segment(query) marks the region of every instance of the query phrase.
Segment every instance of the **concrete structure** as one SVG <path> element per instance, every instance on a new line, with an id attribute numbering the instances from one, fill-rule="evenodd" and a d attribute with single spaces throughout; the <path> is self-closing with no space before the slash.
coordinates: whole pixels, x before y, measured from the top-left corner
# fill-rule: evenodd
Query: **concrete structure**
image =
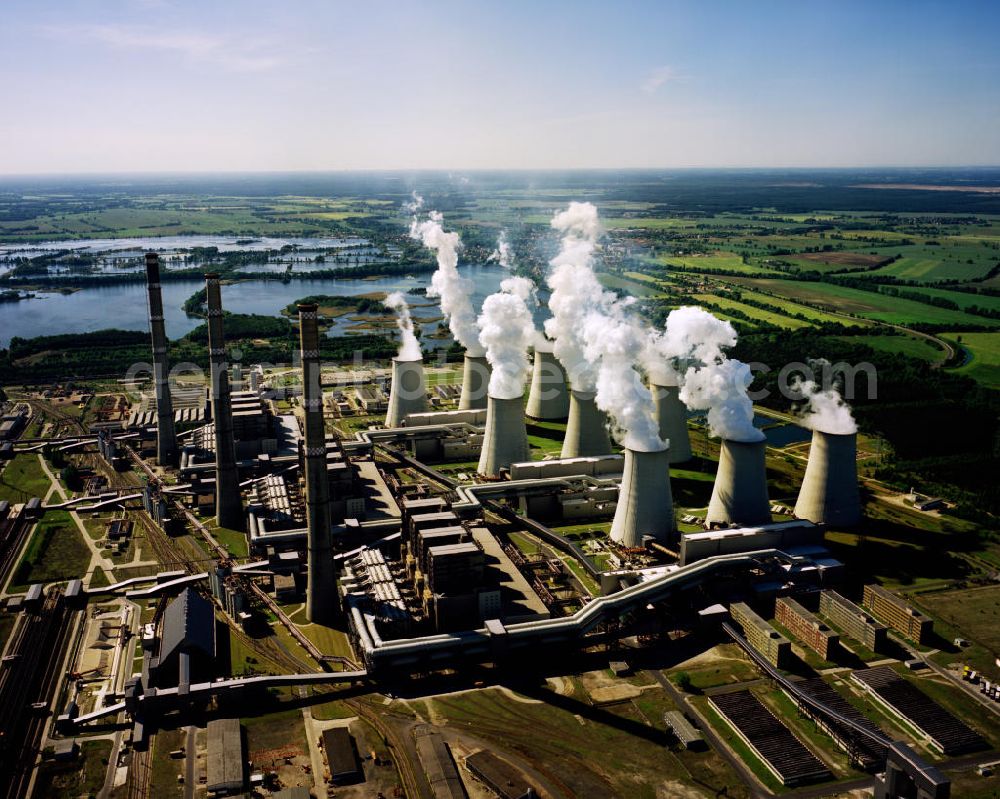
<path id="1" fill-rule="evenodd" d="M 839 648 L 839 636 L 823 622 L 794 599 L 782 596 L 775 601 L 775 619 L 792 633 L 798 639 L 825 660 L 829 661 Z"/>
<path id="2" fill-rule="evenodd" d="M 149 670 L 153 684 L 161 687 L 180 686 L 185 690 L 192 684 L 212 679 L 215 675 L 216 643 L 214 605 L 186 586 L 164 611 L 158 654 L 149 663 Z"/>
<path id="3" fill-rule="evenodd" d="M 832 622 L 847 636 L 858 641 L 874 652 L 885 652 L 888 639 L 886 626 L 878 622 L 854 603 L 832 590 L 823 590 L 820 595 L 820 613 Z"/>
<path id="4" fill-rule="evenodd" d="M 679 387 L 651 384 L 650 388 L 654 402 L 654 416 L 659 426 L 660 437 L 669 443 L 671 464 L 683 462 L 691 459 L 692 455 L 687 419 L 687 408 L 679 397 Z"/>
<path id="5" fill-rule="evenodd" d="M 160 466 L 177 466 L 178 452 L 171 395 L 169 384 L 169 371 L 168 346 L 164 323 L 164 316 L 160 280 L 159 259 L 157 253 L 149 253 L 145 255 L 149 314 L 152 347 L 154 392 L 156 400 L 157 434 L 157 459 Z"/>
<path id="6" fill-rule="evenodd" d="M 871 611 L 873 615 L 914 642 L 923 645 L 932 634 L 933 621 L 910 606 L 901 598 L 876 584 L 864 585 L 863 605 Z"/>
<path id="7" fill-rule="evenodd" d="M 791 642 L 783 636 L 748 606 L 744 603 L 733 603 L 730 607 L 730 616 L 740 625 L 749 644 L 772 665 L 781 669 L 789 660 L 791 656 Z"/>
<path id="8" fill-rule="evenodd" d="M 829 526 L 852 526 L 858 524 L 862 517 L 856 466 L 856 434 L 831 434 L 814 429 L 807 466 L 794 511 L 795 516 Z"/>
<path id="9" fill-rule="evenodd" d="M 687 750 L 703 748 L 704 744 L 702 736 L 694 726 L 680 710 L 672 710 L 664 712 L 664 721 L 666 726 Z"/>
<path id="10" fill-rule="evenodd" d="M 501 469 L 508 469 L 512 463 L 526 461 L 530 456 L 524 417 L 523 398 L 501 399 L 489 396 L 486 427 L 478 468 L 479 473 L 487 475 L 498 475 Z"/>
<path id="11" fill-rule="evenodd" d="M 661 542 L 669 542 L 676 532 L 669 478 L 669 449 L 650 452 L 642 452 L 626 448 L 623 475 L 616 509 L 610 532 L 611 539 L 625 548 L 635 548 L 643 546 L 643 537 L 649 535 Z"/>
<path id="12" fill-rule="evenodd" d="M 215 273 L 206 275 L 207 314 L 212 396 L 212 409 L 214 429 L 216 465 L 216 512 L 218 524 L 229 529 L 241 530 L 245 528 L 245 520 L 240 492 L 233 431 L 229 381 L 224 338 L 223 314 L 219 276 Z"/>
<path id="13" fill-rule="evenodd" d="M 607 428 L 608 422 L 606 415 L 596 407 L 594 392 L 571 390 L 570 395 L 567 426 L 560 457 L 563 459 L 594 456 L 611 454 L 611 444 Z"/>
<path id="14" fill-rule="evenodd" d="M 305 436 L 303 446 L 305 485 L 306 520 L 308 533 L 308 575 L 306 605 L 306 617 L 311 622 L 319 622 L 329 618 L 335 607 L 337 598 L 336 577 L 332 554 L 332 524 L 329 481 L 327 473 L 327 454 L 319 355 L 319 335 L 317 321 L 317 306 L 313 304 L 298 305 L 303 386 L 303 399 Z"/>
<path id="15" fill-rule="evenodd" d="M 743 442 L 723 439 L 721 443 L 720 458 L 716 479 L 706 516 L 707 523 L 755 525 L 765 524 L 771 521 L 765 465 L 765 441 L 753 442 Z"/>
<path id="16" fill-rule="evenodd" d="M 414 360 L 403 360 L 395 356 L 392 361 L 392 378 L 389 401 L 385 425 L 389 428 L 399 427 L 409 413 L 419 413 L 425 411 L 427 406 L 425 385 L 422 359 Z"/>
<path id="17" fill-rule="evenodd" d="M 569 413 L 569 398 L 567 388 L 566 375 L 561 364 L 551 350 L 535 348 L 533 370 L 526 411 L 527 416 L 541 420 L 566 420 Z"/>
<path id="18" fill-rule="evenodd" d="M 485 409 L 487 405 L 488 386 L 491 370 L 489 363 L 485 356 L 472 356 L 465 354 L 463 364 L 463 373 L 461 394 L 458 409 L 463 410 Z"/>
<path id="19" fill-rule="evenodd" d="M 884 773 L 876 776 L 874 799 L 951 799 L 951 782 L 936 766 L 930 765 L 908 745 L 903 742 L 893 742 L 889 747 Z"/>
<path id="20" fill-rule="evenodd" d="M 814 548 L 824 546 L 823 532 L 821 528 L 806 520 L 795 520 L 750 527 L 740 527 L 681 534 L 680 561 L 683 566 L 708 557 L 773 548 L 788 552 L 800 547 Z"/>

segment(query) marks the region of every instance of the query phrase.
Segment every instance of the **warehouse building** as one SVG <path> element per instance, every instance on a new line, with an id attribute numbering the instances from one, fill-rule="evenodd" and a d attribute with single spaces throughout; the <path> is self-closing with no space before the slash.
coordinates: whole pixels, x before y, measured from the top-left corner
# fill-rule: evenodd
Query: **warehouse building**
<path id="1" fill-rule="evenodd" d="M 901 598 L 876 584 L 869 584 L 864 587 L 863 604 L 872 614 L 892 628 L 903 634 L 907 638 L 919 644 L 926 643 L 932 633 L 933 621 L 910 606 Z"/>
<path id="2" fill-rule="evenodd" d="M 538 796 L 531 785 L 525 780 L 523 775 L 515 768 L 489 751 L 483 750 L 466 757 L 465 764 L 471 773 L 497 795 L 501 799 L 533 799 Z"/>
<path id="3" fill-rule="evenodd" d="M 206 785 L 209 794 L 215 796 L 228 796 L 242 792 L 244 788 L 245 772 L 245 759 L 241 726 L 238 719 L 217 719 L 210 721 L 207 726 L 208 745 L 207 750 L 206 773 L 207 778 Z"/>
<path id="4" fill-rule="evenodd" d="M 746 604 L 741 602 L 731 604 L 730 609 L 730 615 L 741 627 L 747 640 L 754 649 L 764 656 L 767 661 L 776 667 L 782 668 L 791 660 L 791 642 L 777 631 Z"/>
<path id="5" fill-rule="evenodd" d="M 885 651 L 887 640 L 887 627 L 874 619 L 860 607 L 833 590 L 823 590 L 820 595 L 820 613 L 849 637 L 860 642 L 873 652 Z"/>
<path id="6" fill-rule="evenodd" d="M 156 657 L 150 660 L 150 671 L 153 677 L 153 684 L 159 687 L 183 686 L 211 680 L 215 675 L 216 642 L 215 631 L 215 618 L 213 605 L 190 588 L 185 588 L 170 604 L 164 612 L 159 650 Z"/>
<path id="7" fill-rule="evenodd" d="M 775 609 L 775 618 L 796 637 L 825 660 L 831 660 L 831 655 L 839 649 L 839 636 L 816 616 L 791 597 L 783 597 L 776 600 Z"/>
<path id="8" fill-rule="evenodd" d="M 349 784 L 363 780 L 363 773 L 360 767 L 355 742 L 347 727 L 339 726 L 325 730 L 322 736 L 324 749 L 330 773 L 331 781 L 338 785 Z"/>

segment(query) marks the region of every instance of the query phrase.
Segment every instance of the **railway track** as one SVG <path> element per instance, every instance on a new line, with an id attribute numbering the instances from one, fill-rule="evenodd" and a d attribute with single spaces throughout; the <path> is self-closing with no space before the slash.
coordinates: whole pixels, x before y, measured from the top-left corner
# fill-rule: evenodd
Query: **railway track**
<path id="1" fill-rule="evenodd" d="M 75 613 L 67 608 L 63 600 L 61 588 L 49 592 L 39 612 L 21 615 L 8 656 L 0 668 L 0 785 L 0 799 L 21 799 L 27 795 L 54 698 L 62 676 L 61 669 L 70 641 Z"/>
<path id="2" fill-rule="evenodd" d="M 0 524 L 0 586 L 6 585 L 16 564 L 17 558 L 34 524 L 19 514 L 16 518 L 9 518 Z"/>

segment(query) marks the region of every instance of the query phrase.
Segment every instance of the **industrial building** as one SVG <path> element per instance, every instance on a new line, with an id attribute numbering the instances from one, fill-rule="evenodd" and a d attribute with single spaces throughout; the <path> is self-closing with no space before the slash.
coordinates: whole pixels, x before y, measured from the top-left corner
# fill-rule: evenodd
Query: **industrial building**
<path id="1" fill-rule="evenodd" d="M 737 602 L 730 605 L 730 614 L 733 620 L 739 624 L 748 642 L 757 651 L 770 663 L 780 669 L 787 665 L 791 657 L 791 642 L 776 630 L 745 603 Z"/>
<path id="2" fill-rule="evenodd" d="M 322 736 L 323 748 L 330 774 L 331 781 L 336 785 L 343 785 L 363 780 L 363 773 L 360 766 L 356 744 L 347 726 L 336 726 L 323 731 Z"/>
<path id="3" fill-rule="evenodd" d="M 861 643 L 873 652 L 885 652 L 888 637 L 887 626 L 880 623 L 858 606 L 835 591 L 828 589 L 821 592 L 819 609 L 821 614 L 840 629 L 843 634 Z"/>
<path id="4" fill-rule="evenodd" d="M 501 799 L 536 799 L 537 793 L 520 772 L 488 750 L 481 750 L 466 757 L 464 762 L 472 775 L 482 782 Z"/>
<path id="5" fill-rule="evenodd" d="M 825 548 L 822 529 L 810 522 L 794 520 L 749 527 L 737 527 L 682 534 L 680 542 L 680 564 L 686 565 L 711 556 L 773 548 L 792 553 L 805 547 L 815 553 L 815 547 Z"/>
<path id="6" fill-rule="evenodd" d="M 787 597 L 779 597 L 775 604 L 775 619 L 787 629 L 799 640 L 825 660 L 831 660 L 839 648 L 839 636 L 823 622 L 794 599 Z"/>
<path id="7" fill-rule="evenodd" d="M 193 683 L 208 681 L 215 677 L 216 638 L 214 609 L 212 604 L 188 586 L 168 605 L 163 615 L 157 652 L 148 661 L 149 684 L 163 687 L 178 686 L 188 686 Z"/>
<path id="8" fill-rule="evenodd" d="M 933 630 L 933 621 L 910 606 L 901 598 L 876 584 L 864 585 L 863 604 L 874 616 L 912 641 L 922 645 L 927 642 Z"/>
<path id="9" fill-rule="evenodd" d="M 242 730 L 239 719 L 234 718 L 216 719 L 207 722 L 206 788 L 210 796 L 228 796 L 244 792 L 246 778 L 246 758 Z M 188 757 L 193 757 L 195 753 L 189 753 Z"/>

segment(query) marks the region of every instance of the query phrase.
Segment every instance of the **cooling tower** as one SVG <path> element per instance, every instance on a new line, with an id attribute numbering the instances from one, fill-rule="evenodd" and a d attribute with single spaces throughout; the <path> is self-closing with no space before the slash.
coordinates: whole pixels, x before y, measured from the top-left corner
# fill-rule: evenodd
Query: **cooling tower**
<path id="1" fill-rule="evenodd" d="M 298 305 L 303 387 L 304 429 L 304 462 L 306 517 L 308 534 L 308 573 L 306 599 L 306 615 L 309 622 L 318 622 L 330 617 L 337 600 L 336 578 L 332 555 L 330 493 L 327 471 L 326 440 L 320 372 L 317 308 L 315 304 Z"/>
<path id="2" fill-rule="evenodd" d="M 771 523 L 765 464 L 765 441 L 744 442 L 722 439 L 720 457 L 717 474 L 705 521 L 712 523 L 752 525 Z"/>
<path id="3" fill-rule="evenodd" d="M 687 422 L 687 408 L 679 398 L 679 387 L 651 384 L 650 388 L 654 401 L 654 416 L 659 426 L 660 437 L 669 443 L 670 464 L 680 463 L 691 459 L 692 453 Z"/>
<path id="4" fill-rule="evenodd" d="M 512 463 L 530 460 L 530 454 L 526 431 L 523 401 L 523 396 L 512 399 L 499 399 L 489 396 L 488 401 L 486 427 L 478 470 L 480 474 L 497 475 L 502 468 L 508 468 Z"/>
<path id="5" fill-rule="evenodd" d="M 607 455 L 611 453 L 611 445 L 607 427 L 607 419 L 604 413 L 597 408 L 594 393 L 572 390 L 570 394 L 569 415 L 561 455 L 561 459 Z"/>
<path id="6" fill-rule="evenodd" d="M 467 410 L 482 409 L 487 407 L 487 401 L 488 385 L 491 372 L 488 360 L 483 356 L 471 356 L 467 354 L 464 357 L 462 387 L 458 410 Z"/>
<path id="7" fill-rule="evenodd" d="M 386 424 L 390 428 L 400 427 L 407 414 L 426 411 L 426 392 L 422 360 L 405 360 L 395 357 L 392 362 L 392 378 Z"/>
<path id="8" fill-rule="evenodd" d="M 145 257 L 146 267 L 149 315 L 152 347 L 154 388 L 157 410 L 157 459 L 160 466 L 177 466 L 178 453 L 171 396 L 169 385 L 169 367 L 167 338 L 165 332 L 158 254 L 148 252 Z"/>
<path id="9" fill-rule="evenodd" d="M 216 507 L 217 521 L 220 526 L 237 530 L 244 529 L 245 523 L 237 469 L 228 373 L 225 348 L 220 284 L 218 274 L 206 274 L 207 315 L 210 362 L 210 374 L 212 389 L 212 412 L 215 435 L 216 475 Z"/>
<path id="10" fill-rule="evenodd" d="M 569 412 L 569 400 L 565 372 L 553 352 L 535 348 L 533 371 L 526 411 L 527 416 L 541 420 L 566 420 Z"/>
<path id="11" fill-rule="evenodd" d="M 669 449 L 645 452 L 626 448 L 622 481 L 620 487 L 618 501 L 610 532 L 612 540 L 626 548 L 641 548 L 643 537 L 649 535 L 661 542 L 670 542 L 676 530 L 674 518 L 669 476 Z"/>
<path id="12" fill-rule="evenodd" d="M 832 434 L 814 430 L 807 467 L 794 511 L 796 517 L 831 526 L 852 526 L 859 523 L 862 517 L 856 470 L 856 434 Z"/>

